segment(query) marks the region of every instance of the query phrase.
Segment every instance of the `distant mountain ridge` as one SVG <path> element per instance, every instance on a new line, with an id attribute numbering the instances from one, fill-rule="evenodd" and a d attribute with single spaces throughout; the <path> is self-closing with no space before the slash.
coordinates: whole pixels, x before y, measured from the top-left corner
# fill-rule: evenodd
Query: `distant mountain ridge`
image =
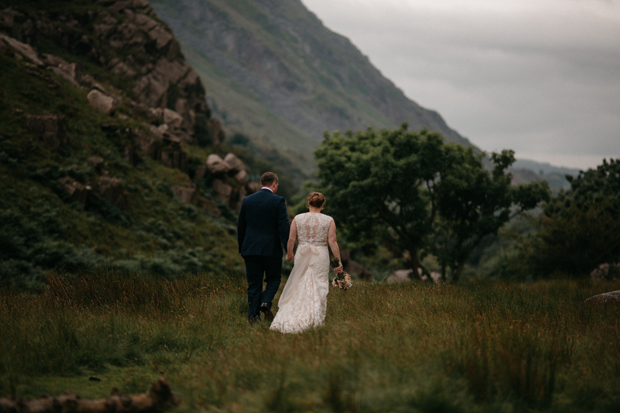
<path id="1" fill-rule="evenodd" d="M 214 115 L 220 118 L 231 131 L 250 135 L 289 153 L 302 169 L 312 169 L 314 165 L 312 151 L 321 141 L 323 131 L 375 128 L 394 128 L 406 120 L 414 131 L 425 128 L 441 132 L 447 141 L 475 147 L 471 142 L 449 127 L 438 112 L 423 108 L 409 98 L 388 79 L 384 77 L 348 39 L 330 30 L 298 0 L 281 1 L 255 0 L 150 0 L 159 17 L 168 23 L 181 43 L 185 56 L 199 74 L 207 92 L 207 99 Z M 575 175 L 579 171 L 526 160 L 518 160 L 512 168 L 515 184 L 545 179 L 555 191 L 569 186 L 564 174 Z"/>
<path id="2" fill-rule="evenodd" d="M 447 140 L 473 146 L 470 142 L 448 126 L 437 112 L 423 108 L 409 99 L 388 79 L 384 77 L 348 39 L 331 31 L 298 0 L 286 1 L 246 0 L 152 0 L 151 3 L 160 17 L 170 25 L 183 46 L 183 50 L 188 60 L 201 75 L 216 114 L 220 111 L 226 125 L 240 128 L 279 146 L 305 155 L 320 142 L 322 133 L 326 130 L 366 129 L 369 125 L 378 128 L 394 128 L 406 120 L 412 129 L 418 130 L 424 127 L 441 132 Z"/>

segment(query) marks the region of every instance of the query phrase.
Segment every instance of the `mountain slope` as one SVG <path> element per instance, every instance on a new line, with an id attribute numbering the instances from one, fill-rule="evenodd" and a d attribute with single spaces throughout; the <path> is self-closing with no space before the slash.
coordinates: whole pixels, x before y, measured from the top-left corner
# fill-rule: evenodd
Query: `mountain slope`
<path id="1" fill-rule="evenodd" d="M 208 154 L 230 150 L 219 144 L 222 135 L 205 102 L 205 91 L 198 77 L 180 53 L 179 43 L 146 1 L 83 0 L 61 1 L 7 1 L 11 7 L 0 11 L 0 175 L 0 284 L 38 285 L 45 270 L 72 271 L 93 270 L 96 266 L 169 275 L 205 273 L 212 274 L 241 273 L 242 261 L 238 255 L 234 231 L 235 215 L 224 202 L 241 199 L 248 179 L 212 175 L 204 166 Z M 211 184 L 217 181 L 229 193 L 226 201 Z M 249 153 L 246 162 L 254 162 Z M 257 174 L 248 167 L 246 173 Z"/>
<path id="2" fill-rule="evenodd" d="M 421 107 L 406 97 L 392 82 L 385 78 L 349 40 L 327 29 L 299 0 L 285 1 L 251 0 L 152 0 L 151 3 L 160 17 L 170 25 L 181 42 L 185 53 L 206 84 L 219 76 L 218 84 L 222 85 L 221 76 L 228 78 L 228 86 L 210 91 L 210 98 L 220 110 L 234 113 L 236 117 L 229 122 L 259 137 L 267 137 L 281 147 L 305 154 L 320 142 L 324 130 L 364 129 L 369 126 L 393 128 L 406 120 L 412 129 L 426 128 L 441 132 L 447 140 L 472 145 L 469 141 L 447 126 L 439 114 Z M 250 97 L 246 100 L 233 98 L 238 95 Z"/>

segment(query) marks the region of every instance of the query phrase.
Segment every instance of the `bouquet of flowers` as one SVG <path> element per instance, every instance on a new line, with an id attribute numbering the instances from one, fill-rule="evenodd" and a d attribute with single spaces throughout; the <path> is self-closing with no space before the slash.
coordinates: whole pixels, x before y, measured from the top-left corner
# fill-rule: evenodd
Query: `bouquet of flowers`
<path id="1" fill-rule="evenodd" d="M 343 290 L 346 290 L 352 287 L 351 275 L 345 272 L 337 273 L 336 274 L 334 270 L 335 276 L 332 282 L 333 286 Z M 337 268 L 340 264 L 338 258 L 333 258 L 330 263 L 333 268 Z"/>

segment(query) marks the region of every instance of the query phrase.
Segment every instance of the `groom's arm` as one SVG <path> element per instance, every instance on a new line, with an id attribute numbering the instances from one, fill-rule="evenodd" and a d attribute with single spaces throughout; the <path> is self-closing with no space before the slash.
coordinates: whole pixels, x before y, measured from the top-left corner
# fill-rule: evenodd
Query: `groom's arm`
<path id="1" fill-rule="evenodd" d="M 284 198 L 281 198 L 279 203 L 277 212 L 278 222 L 278 229 L 280 240 L 284 247 L 285 252 L 287 252 L 287 245 L 290 231 L 290 227 L 286 205 Z"/>
<path id="2" fill-rule="evenodd" d="M 247 224 L 245 214 L 245 202 L 242 202 L 242 206 L 239 215 L 238 219 L 237 232 L 238 243 L 239 253 L 241 254 L 243 242 L 244 241 Z"/>

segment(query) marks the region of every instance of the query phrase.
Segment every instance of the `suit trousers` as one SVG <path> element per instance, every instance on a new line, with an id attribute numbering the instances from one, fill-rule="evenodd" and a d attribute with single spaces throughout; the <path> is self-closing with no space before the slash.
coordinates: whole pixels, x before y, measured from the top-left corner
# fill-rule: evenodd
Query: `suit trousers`
<path id="1" fill-rule="evenodd" d="M 264 256 L 251 255 L 243 257 L 246 265 L 246 273 L 248 284 L 248 301 L 249 305 L 248 318 L 251 322 L 260 319 L 259 308 L 262 303 L 267 303 L 268 307 L 271 308 L 272 302 L 278 290 L 281 281 L 282 257 L 270 257 Z M 263 275 L 265 275 L 266 288 L 263 292 Z"/>

